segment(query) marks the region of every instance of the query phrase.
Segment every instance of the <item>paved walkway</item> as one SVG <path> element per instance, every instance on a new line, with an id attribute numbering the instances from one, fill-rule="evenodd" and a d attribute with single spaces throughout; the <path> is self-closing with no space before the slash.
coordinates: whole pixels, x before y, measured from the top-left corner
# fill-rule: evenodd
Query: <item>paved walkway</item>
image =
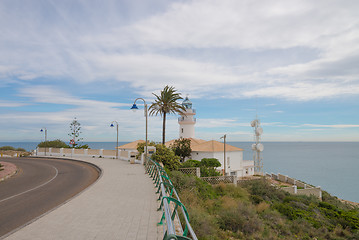
<path id="1" fill-rule="evenodd" d="M 6 240 L 39 239 L 73 239 L 75 240 L 104 239 L 108 240 L 113 239 L 129 240 L 134 239 L 142 240 L 146 239 L 151 240 L 163 238 L 162 226 L 155 226 L 161 217 L 161 212 L 157 211 L 158 203 L 154 185 L 148 175 L 144 173 L 144 167 L 139 164 L 131 164 L 125 161 L 112 159 L 94 158 L 75 158 L 77 159 L 90 162 L 95 164 L 101 168 L 103 172 L 101 178 L 86 190 L 79 195 L 63 205 L 16 232 L 6 238 Z"/>

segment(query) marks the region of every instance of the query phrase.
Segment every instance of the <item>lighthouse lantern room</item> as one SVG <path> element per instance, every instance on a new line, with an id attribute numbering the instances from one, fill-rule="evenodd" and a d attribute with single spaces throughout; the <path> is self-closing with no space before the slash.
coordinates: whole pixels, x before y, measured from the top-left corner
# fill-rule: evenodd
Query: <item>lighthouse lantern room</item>
<path id="1" fill-rule="evenodd" d="M 195 128 L 196 118 L 193 117 L 196 113 L 195 109 L 192 108 L 192 103 L 189 99 L 187 95 L 185 99 L 182 103 L 182 106 L 184 106 L 185 110 L 183 114 L 179 114 L 182 115 L 178 118 L 179 126 L 179 134 L 180 138 L 194 138 L 195 136 Z"/>

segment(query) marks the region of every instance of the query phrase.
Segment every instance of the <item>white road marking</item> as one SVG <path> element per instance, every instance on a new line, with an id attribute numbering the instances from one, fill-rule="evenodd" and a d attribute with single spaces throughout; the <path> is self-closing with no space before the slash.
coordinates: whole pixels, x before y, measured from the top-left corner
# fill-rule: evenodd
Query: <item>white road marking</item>
<path id="1" fill-rule="evenodd" d="M 9 197 L 4 199 L 0 200 L 0 203 L 4 201 L 8 200 L 21 195 L 37 189 L 43 186 L 44 186 L 54 180 L 58 175 L 58 169 L 56 167 L 52 166 L 55 170 L 56 172 L 55 176 L 48 181 L 31 189 L 25 191 Z"/>

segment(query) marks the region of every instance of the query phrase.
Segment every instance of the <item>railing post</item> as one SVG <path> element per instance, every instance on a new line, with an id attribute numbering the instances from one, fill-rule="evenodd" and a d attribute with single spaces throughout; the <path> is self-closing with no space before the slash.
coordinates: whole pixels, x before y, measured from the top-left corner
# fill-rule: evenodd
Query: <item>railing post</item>
<path id="1" fill-rule="evenodd" d="M 200 172 L 200 168 L 198 167 L 196 167 L 196 174 L 199 179 L 201 176 Z"/>

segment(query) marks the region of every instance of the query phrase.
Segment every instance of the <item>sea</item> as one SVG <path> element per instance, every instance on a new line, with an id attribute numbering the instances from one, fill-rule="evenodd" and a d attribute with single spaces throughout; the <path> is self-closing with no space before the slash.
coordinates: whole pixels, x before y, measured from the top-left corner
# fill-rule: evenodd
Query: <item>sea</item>
<path id="1" fill-rule="evenodd" d="M 264 171 L 268 173 L 280 173 L 316 186 L 320 186 L 324 190 L 337 197 L 354 202 L 359 202 L 359 142 L 263 142 L 264 150 L 262 153 Z M 244 149 L 244 160 L 253 160 L 253 154 L 251 148 L 252 142 L 228 142 L 228 144 Z M 0 146 L 12 146 L 16 148 L 21 147 L 29 151 L 36 148 L 38 142 L 0 142 Z M 91 149 L 114 149 L 116 146 L 116 142 L 85 142 L 82 144 L 88 144 Z M 119 145 L 122 145 L 129 142 L 120 142 Z"/>

